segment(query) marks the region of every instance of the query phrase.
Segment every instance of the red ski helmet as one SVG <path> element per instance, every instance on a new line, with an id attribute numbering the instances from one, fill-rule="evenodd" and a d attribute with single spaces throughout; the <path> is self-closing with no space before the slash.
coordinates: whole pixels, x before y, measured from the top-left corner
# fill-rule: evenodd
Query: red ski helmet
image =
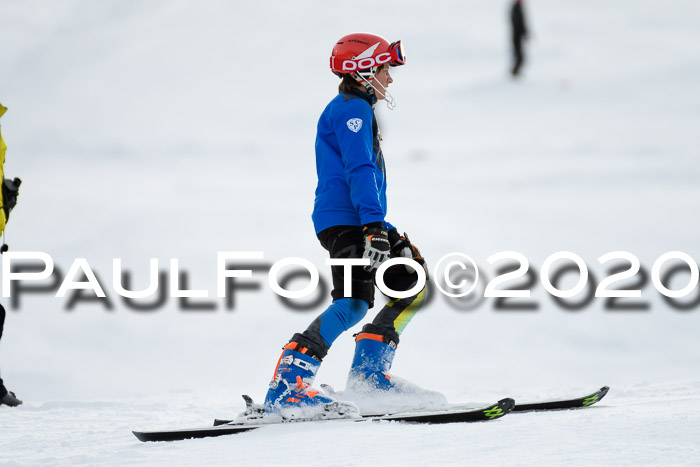
<path id="1" fill-rule="evenodd" d="M 378 68 L 387 63 L 391 66 L 397 66 L 405 64 L 405 58 L 400 40 L 390 44 L 384 37 L 369 33 L 351 33 L 339 39 L 332 51 L 330 59 L 330 67 L 332 72 L 341 77 L 345 74 L 349 74 L 357 79 L 359 74 L 367 80 L 372 80 Z"/>

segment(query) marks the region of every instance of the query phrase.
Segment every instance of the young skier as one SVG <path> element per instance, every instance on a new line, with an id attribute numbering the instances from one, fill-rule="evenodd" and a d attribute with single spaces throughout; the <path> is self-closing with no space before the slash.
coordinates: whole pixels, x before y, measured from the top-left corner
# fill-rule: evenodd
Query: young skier
<path id="1" fill-rule="evenodd" d="M 405 59 L 400 41 L 390 43 L 381 36 L 367 33 L 354 33 L 342 37 L 332 50 L 330 70 L 342 79 L 337 96 L 327 105 L 318 122 L 315 148 L 318 180 L 312 217 L 317 237 L 332 258 L 366 258 L 370 265 L 352 267 L 351 293 L 345 290 L 343 266 L 332 266 L 332 304 L 302 332 L 294 334 L 283 350 L 265 400 L 265 413 L 278 413 L 287 409 L 302 409 L 304 417 L 353 416 L 358 410 L 354 404 L 339 401 L 310 387 L 323 359 L 338 336 L 361 321 L 374 303 L 374 276 L 377 269 L 388 258 L 398 256 L 411 258 L 427 269 L 418 249 L 385 218 L 387 211 L 386 187 L 387 177 L 374 105 L 383 99 L 391 110 L 396 103 L 386 88 L 393 82 L 389 67 L 404 65 Z M 374 391 L 378 394 L 398 394 L 417 390 L 417 386 L 393 378 L 388 374 L 401 333 L 423 303 L 425 289 L 408 298 L 391 300 L 356 336 L 356 348 L 348 379 L 346 394 L 353 390 Z M 408 266 L 394 265 L 384 275 L 385 283 L 393 290 L 408 290 L 416 284 L 418 274 Z"/>

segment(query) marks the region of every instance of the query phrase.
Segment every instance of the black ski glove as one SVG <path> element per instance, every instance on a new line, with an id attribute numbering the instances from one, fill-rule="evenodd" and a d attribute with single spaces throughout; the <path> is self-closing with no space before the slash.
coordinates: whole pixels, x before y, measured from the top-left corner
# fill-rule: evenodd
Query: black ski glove
<path id="1" fill-rule="evenodd" d="M 370 260 L 370 264 L 363 267 L 366 271 L 371 272 L 375 270 L 385 261 L 390 258 L 390 244 L 388 238 L 388 233 L 381 222 L 376 222 L 365 225 L 363 230 L 364 238 L 364 250 L 363 259 L 366 258 Z"/>
<path id="2" fill-rule="evenodd" d="M 409 239 L 406 233 L 402 236 L 398 233 L 397 229 L 393 229 L 388 232 L 388 239 L 391 246 L 391 250 L 395 256 L 400 257 L 411 258 L 420 264 L 423 268 L 426 274 L 426 279 L 429 279 L 429 273 L 427 264 L 425 260 L 422 256 L 419 250 Z M 408 266 L 405 266 L 408 272 L 413 272 L 413 269 Z"/>

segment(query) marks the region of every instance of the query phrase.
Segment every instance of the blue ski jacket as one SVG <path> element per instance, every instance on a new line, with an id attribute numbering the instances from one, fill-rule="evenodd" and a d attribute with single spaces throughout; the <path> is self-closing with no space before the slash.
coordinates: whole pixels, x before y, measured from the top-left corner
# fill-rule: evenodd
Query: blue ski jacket
<path id="1" fill-rule="evenodd" d="M 339 93 L 325 108 L 318 122 L 315 149 L 318 180 L 312 217 L 316 234 L 330 227 L 341 225 L 361 226 L 372 222 L 381 222 L 389 229 L 394 228 L 384 220 L 387 212 L 386 187 L 386 174 L 384 160 L 380 145 L 381 140 L 373 108 L 376 98 L 360 90 L 353 90 L 349 92 Z"/>

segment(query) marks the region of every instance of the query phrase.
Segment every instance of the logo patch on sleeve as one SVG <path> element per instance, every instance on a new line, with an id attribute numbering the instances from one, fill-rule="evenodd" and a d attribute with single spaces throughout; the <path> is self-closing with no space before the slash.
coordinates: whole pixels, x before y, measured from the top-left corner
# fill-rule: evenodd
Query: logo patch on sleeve
<path id="1" fill-rule="evenodd" d="M 347 121 L 347 125 L 350 130 L 356 133 L 362 128 L 363 121 L 359 118 L 352 118 Z"/>

